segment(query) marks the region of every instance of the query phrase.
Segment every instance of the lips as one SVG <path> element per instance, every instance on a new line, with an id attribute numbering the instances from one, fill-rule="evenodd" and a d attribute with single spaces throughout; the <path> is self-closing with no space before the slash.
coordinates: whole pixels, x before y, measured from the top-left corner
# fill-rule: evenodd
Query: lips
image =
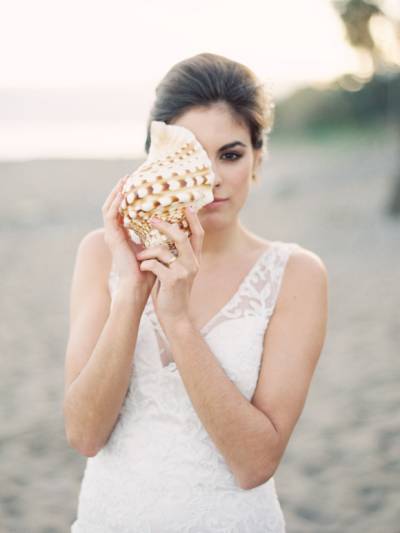
<path id="1" fill-rule="evenodd" d="M 219 205 L 223 203 L 229 199 L 226 198 L 213 198 L 215 199 L 211 202 L 205 205 L 206 210 L 207 208 L 210 209 Z"/>

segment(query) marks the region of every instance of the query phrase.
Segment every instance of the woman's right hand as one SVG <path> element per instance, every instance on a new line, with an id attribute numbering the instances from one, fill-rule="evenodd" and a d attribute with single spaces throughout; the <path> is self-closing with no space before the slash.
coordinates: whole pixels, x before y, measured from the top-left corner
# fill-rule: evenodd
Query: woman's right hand
<path id="1" fill-rule="evenodd" d="M 156 280 L 156 276 L 151 271 L 141 271 L 139 262 L 136 258 L 136 254 L 145 248 L 143 244 L 137 244 L 132 241 L 127 230 L 122 224 L 122 216 L 119 212 L 119 207 L 123 199 L 122 192 L 122 188 L 128 176 L 127 175 L 119 180 L 106 199 L 102 207 L 102 213 L 104 222 L 105 234 L 105 241 L 111 251 L 112 257 L 112 270 L 118 274 L 120 281 L 125 280 L 134 287 L 144 291 L 146 300 Z"/>

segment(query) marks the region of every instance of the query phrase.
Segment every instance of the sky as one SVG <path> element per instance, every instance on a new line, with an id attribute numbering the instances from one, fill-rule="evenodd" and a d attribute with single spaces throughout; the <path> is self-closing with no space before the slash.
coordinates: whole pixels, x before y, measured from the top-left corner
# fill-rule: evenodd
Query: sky
<path id="1" fill-rule="evenodd" d="M 97 84 L 117 85 L 137 82 L 154 83 L 177 61 L 203 51 L 219 53 L 246 64 L 264 79 L 270 78 L 279 91 L 312 80 L 327 80 L 352 67 L 354 60 L 353 52 L 343 39 L 343 29 L 328 0 L 246 0 L 246 2 L 230 0 L 204 0 L 200 2 L 177 0 L 113 1 L 95 0 L 10 0 L 3 5 L 0 21 L 0 86 L 39 87 L 61 87 Z"/>
<path id="2" fill-rule="evenodd" d="M 7 89 L 56 89 L 91 90 L 113 88 L 134 88 L 135 95 L 140 95 L 138 104 L 124 126 L 129 131 L 129 120 L 135 120 L 134 129 L 138 130 L 138 124 L 143 123 L 151 105 L 156 84 L 176 62 L 201 52 L 211 52 L 224 55 L 247 65 L 270 89 L 277 99 L 300 87 L 309 84 L 323 84 L 346 72 L 353 71 L 357 68 L 356 54 L 345 40 L 343 27 L 329 0 L 204 0 L 198 1 L 168 0 L 0 0 L 0 96 Z M 24 136 L 18 133 L 21 117 L 11 126 L 12 117 L 7 116 L 9 122 L 8 141 L 13 144 L 17 138 L 22 145 Z M 40 134 L 32 130 L 35 139 L 29 140 L 29 124 L 24 124 L 27 143 L 40 142 Z M 67 123 L 54 114 L 52 122 Z M 386 0 L 396 6 L 400 0 Z M 42 135 L 49 140 L 44 128 Z M 14 108 L 22 109 L 14 101 Z M 12 108 L 3 101 L 3 107 Z M 26 108 L 28 117 L 32 110 Z M 25 105 L 32 100 L 25 98 Z"/>

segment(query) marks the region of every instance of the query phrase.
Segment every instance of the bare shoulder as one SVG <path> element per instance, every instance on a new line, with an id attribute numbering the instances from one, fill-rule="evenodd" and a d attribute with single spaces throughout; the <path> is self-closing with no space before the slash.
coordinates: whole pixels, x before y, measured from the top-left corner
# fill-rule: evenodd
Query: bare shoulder
<path id="1" fill-rule="evenodd" d="M 97 277 L 98 276 L 102 277 L 105 283 L 109 272 L 110 272 L 112 259 L 111 253 L 104 239 L 104 228 L 97 228 L 86 233 L 80 241 L 78 249 L 78 253 L 80 260 L 93 270 L 93 274 Z"/>
<path id="2" fill-rule="evenodd" d="M 282 286 L 278 300 L 277 305 L 282 306 L 286 304 L 292 303 L 294 298 L 310 297 L 311 293 L 317 294 L 321 297 L 326 296 L 328 285 L 328 271 L 324 262 L 318 254 L 296 243 L 295 243 L 288 258 L 285 270 Z"/>
<path id="3" fill-rule="evenodd" d="M 319 272 L 323 277 L 323 275 L 327 276 L 327 269 L 324 262 L 318 254 L 296 243 L 294 243 L 288 262 L 288 268 L 291 268 L 293 270 L 310 270 L 317 274 Z"/>
<path id="4" fill-rule="evenodd" d="M 108 248 L 104 239 L 104 235 L 105 233 L 104 228 L 101 227 L 91 230 L 83 236 L 80 242 L 80 246 L 91 247 L 93 251 L 97 251 L 100 253 L 102 252 L 107 253 L 107 248 Z"/>

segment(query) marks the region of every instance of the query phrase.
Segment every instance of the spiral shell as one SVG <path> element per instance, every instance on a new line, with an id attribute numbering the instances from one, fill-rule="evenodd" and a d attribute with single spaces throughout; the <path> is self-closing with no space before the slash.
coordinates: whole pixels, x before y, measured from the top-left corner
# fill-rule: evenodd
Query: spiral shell
<path id="1" fill-rule="evenodd" d="M 167 124 L 161 121 L 152 121 L 150 128 L 151 142 L 148 158 L 126 179 L 122 192 L 123 198 L 119 207 L 119 211 L 123 218 L 123 226 L 127 228 L 132 240 L 147 247 L 165 243 L 173 253 L 177 253 L 175 244 L 148 222 L 154 215 L 170 223 L 177 223 L 182 230 L 190 236 L 190 228 L 184 211 L 187 206 L 192 206 L 196 211 L 214 200 L 212 189 L 215 178 L 207 153 L 191 131 L 181 126 Z"/>

